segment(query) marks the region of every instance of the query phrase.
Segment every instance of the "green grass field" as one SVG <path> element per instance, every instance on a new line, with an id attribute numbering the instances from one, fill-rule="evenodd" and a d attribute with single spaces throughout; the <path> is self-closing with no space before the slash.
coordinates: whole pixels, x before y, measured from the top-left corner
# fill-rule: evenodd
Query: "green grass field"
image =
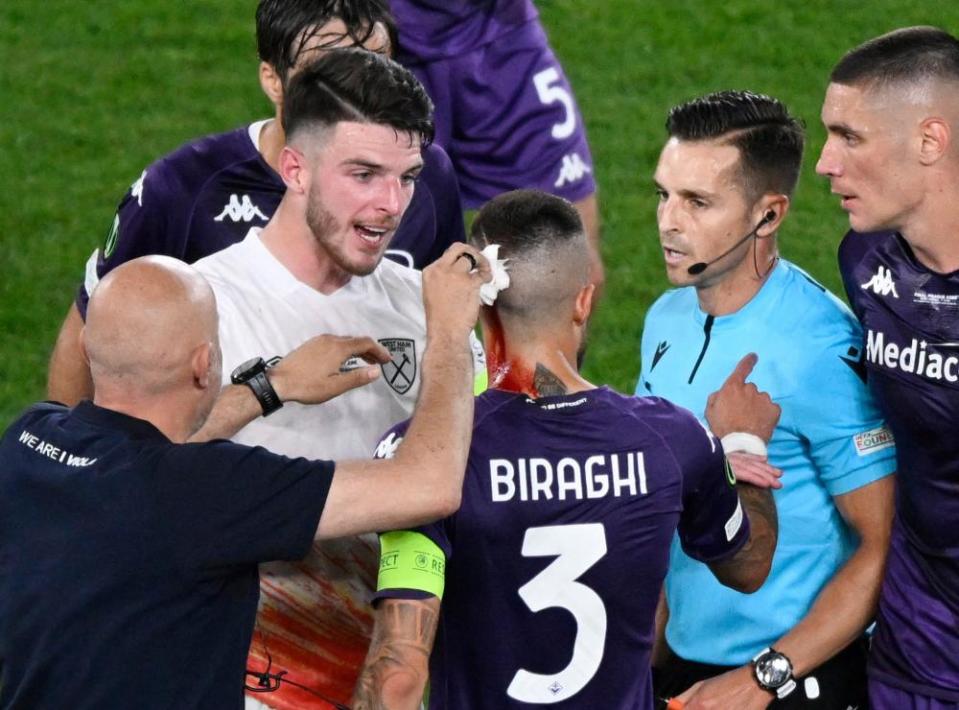
<path id="1" fill-rule="evenodd" d="M 202 0 L 162 3 L 128 0 L 3 0 L 0 9 L 0 275 L 0 427 L 27 404 L 44 396 L 47 358 L 91 251 L 105 238 L 118 199 L 149 162 L 195 136 L 228 129 L 266 115 L 269 107 L 257 84 L 253 24 L 254 0 Z M 812 169 L 824 136 L 817 117 L 828 71 L 846 49 L 872 36 L 905 24 L 934 24 L 959 32 L 959 4 L 892 0 L 869 2 L 810 0 L 792 4 L 739 0 L 715 2 L 628 0 L 544 0 L 538 4 L 554 47 L 573 82 L 589 131 L 601 193 L 609 287 L 593 326 L 587 377 L 630 391 L 638 371 L 638 342 L 643 313 L 665 285 L 655 226 L 651 176 L 662 141 L 665 112 L 675 103 L 718 88 L 746 88 L 770 93 L 784 100 L 809 126 L 809 148 L 792 215 L 781 233 L 781 251 L 836 291 L 839 285 L 834 252 L 846 225 L 844 216 Z"/>

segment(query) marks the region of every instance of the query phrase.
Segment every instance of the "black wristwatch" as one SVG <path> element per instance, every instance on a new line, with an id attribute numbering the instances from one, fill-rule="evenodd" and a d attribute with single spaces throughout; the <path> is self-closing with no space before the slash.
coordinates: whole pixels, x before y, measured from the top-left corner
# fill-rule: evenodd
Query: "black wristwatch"
<path id="1" fill-rule="evenodd" d="M 265 417 L 284 406 L 267 377 L 268 364 L 260 357 L 256 357 L 243 363 L 233 370 L 231 377 L 231 382 L 238 385 L 245 384 L 250 387 L 261 407 Z"/>
<path id="2" fill-rule="evenodd" d="M 770 647 L 762 651 L 753 658 L 753 671 L 755 679 L 762 689 L 775 693 L 780 700 L 788 696 L 797 686 L 793 673 L 791 661 L 783 654 Z"/>

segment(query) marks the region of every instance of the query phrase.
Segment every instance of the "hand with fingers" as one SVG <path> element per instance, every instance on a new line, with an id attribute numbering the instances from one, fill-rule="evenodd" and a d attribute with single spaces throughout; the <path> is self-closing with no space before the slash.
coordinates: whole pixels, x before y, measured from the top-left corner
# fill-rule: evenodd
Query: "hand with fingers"
<path id="1" fill-rule="evenodd" d="M 719 390 L 709 396 L 706 408 L 706 418 L 713 433 L 720 438 L 734 432 L 743 432 L 757 436 L 767 443 L 770 439 L 781 414 L 781 408 L 773 402 L 768 394 L 759 390 L 755 384 L 745 382 L 759 358 L 751 352 L 741 360 Z"/>
<path id="2" fill-rule="evenodd" d="M 482 284 L 492 279 L 492 273 L 488 260 L 475 248 L 462 242 L 449 247 L 442 257 L 423 270 L 423 294 L 428 334 L 432 337 L 441 334 L 466 338 L 472 330 L 478 318 L 480 303 L 479 291 Z"/>
<path id="3" fill-rule="evenodd" d="M 379 365 L 390 361 L 389 351 L 382 345 L 371 338 L 327 335 L 321 335 L 310 339 L 291 352 L 270 370 L 270 381 L 282 401 L 294 401 L 306 404 L 318 404 L 329 400 L 349 390 L 368 384 L 381 375 Z M 342 365 L 354 357 L 371 364 L 343 370 Z"/>
<path id="4" fill-rule="evenodd" d="M 782 470 L 769 464 L 766 457 L 740 451 L 726 452 L 726 457 L 733 471 L 738 482 L 748 483 L 759 488 L 766 488 L 779 489 L 784 486 L 780 479 L 783 474 Z"/>

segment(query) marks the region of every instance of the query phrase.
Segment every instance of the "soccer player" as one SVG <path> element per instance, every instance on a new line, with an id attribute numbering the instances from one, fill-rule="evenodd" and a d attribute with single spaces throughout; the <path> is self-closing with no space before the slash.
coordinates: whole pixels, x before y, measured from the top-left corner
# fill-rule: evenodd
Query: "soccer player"
<path id="1" fill-rule="evenodd" d="M 96 385 L 96 399 L 71 409 L 48 401 L 29 408 L 0 440 L 0 708 L 242 708 L 243 676 L 258 594 L 257 561 L 303 557 L 313 540 L 435 519 L 457 509 L 472 424 L 469 337 L 478 313 L 480 283 L 490 275 L 483 257 L 465 245 L 455 245 L 423 276 L 431 346 L 424 365 L 427 379 L 408 441 L 395 461 L 339 461 L 295 459 L 218 440 L 262 413 L 250 387 L 234 386 L 221 391 L 216 305 L 210 287 L 194 269 L 169 257 L 147 256 L 123 265 L 104 278 L 92 296 L 83 341 Z M 340 373 L 341 362 L 352 353 L 374 363 L 389 359 L 384 347 L 370 338 L 337 338 L 326 335 L 308 341 L 273 368 L 269 377 L 281 399 L 317 403 L 377 379 L 378 366 Z M 467 261 L 480 264 L 473 275 Z"/>
<path id="2" fill-rule="evenodd" d="M 589 280 L 588 245 L 580 218 L 570 202 L 538 191 L 515 191 L 496 198 L 482 208 L 470 231 L 473 245 L 498 244 L 509 265 L 510 284 L 481 315 L 493 388 L 478 397 L 461 511 L 433 525 L 383 535 L 375 633 L 354 700 L 354 708 L 415 708 L 421 696 L 429 658 L 431 709 L 514 708 L 542 705 L 559 708 L 652 708 L 648 667 L 655 607 L 666 568 L 670 539 L 678 528 L 685 550 L 707 564 L 720 580 L 744 591 L 754 591 L 765 578 L 776 537 L 776 515 L 768 490 L 737 486 L 724 462 L 723 447 L 689 412 L 658 398 L 624 396 L 586 381 L 577 373 L 594 289 Z M 777 406 L 744 380 L 752 363 L 748 360 L 739 366 L 716 399 L 711 421 L 718 435 L 749 425 L 755 433 L 767 438 L 778 417 Z M 377 451 L 388 457 L 408 431 L 405 423 L 387 433 Z"/>
<path id="3" fill-rule="evenodd" d="M 117 265 L 143 254 L 164 254 L 192 262 L 244 239 L 251 226 L 265 226 L 277 207 L 286 187 L 278 173 L 280 154 L 285 141 L 281 118 L 284 85 L 304 64 L 326 49 L 341 46 L 358 46 L 389 55 L 396 46 L 395 28 L 384 0 L 260 0 L 256 13 L 256 35 L 260 60 L 259 71 L 260 85 L 274 107 L 274 117 L 225 133 L 208 136 L 189 143 L 147 167 L 122 199 L 105 245 L 93 253 L 87 265 L 86 278 L 63 324 L 49 367 L 48 397 L 70 405 L 92 394 L 89 371 L 78 348 L 77 334 L 83 323 L 88 296 L 99 279 Z M 440 147 L 432 144 L 423 152 L 424 166 L 412 201 L 392 243 L 389 256 L 406 265 L 421 268 L 443 253 L 449 244 L 465 239 L 457 182 L 449 159 Z"/>
<path id="4" fill-rule="evenodd" d="M 421 80 L 436 105 L 437 142 L 448 152 L 459 178 L 464 204 L 474 210 L 499 193 L 518 188 L 537 188 L 573 201 L 584 222 L 592 249 L 594 283 L 601 284 L 604 278 L 600 252 L 600 219 L 592 161 L 582 117 L 562 67 L 550 47 L 532 0 L 389 0 L 400 32 L 397 59 L 411 69 Z"/>
<path id="5" fill-rule="evenodd" d="M 871 387 L 889 421 L 898 449 L 898 491 L 891 546 L 879 604 L 878 623 L 868 663 L 870 702 L 878 710 L 943 710 L 959 703 L 959 442 L 955 432 L 959 414 L 959 127 L 959 39 L 932 26 L 900 29 L 864 43 L 844 56 L 832 72 L 821 115 L 828 134 L 817 168 L 840 198 L 852 228 L 840 246 L 839 260 L 847 295 L 865 331 L 865 362 Z"/>
<path id="6" fill-rule="evenodd" d="M 424 163 L 423 147 L 432 138 L 432 103 L 412 73 L 382 55 L 354 48 L 330 50 L 294 75 L 285 87 L 282 117 L 287 143 L 279 157 L 279 173 L 287 189 L 272 219 L 264 228 L 252 227 L 244 240 L 195 263 L 216 292 L 225 372 L 235 368 L 234 377 L 251 377 L 272 357 L 319 333 L 346 334 L 362 331 L 388 347 L 392 360 L 383 365 L 383 377 L 368 387 L 321 407 L 288 406 L 276 411 L 268 389 L 261 394 L 266 416 L 237 433 L 233 440 L 291 456 L 369 457 L 383 431 L 409 416 L 421 388 L 421 366 L 427 342 L 419 272 L 383 258 L 414 193 L 415 180 Z M 261 609 L 251 651 L 251 670 L 285 675 L 278 691 L 258 696 L 271 707 L 326 707 L 297 684 L 342 702 L 349 697 L 367 646 L 372 622 L 368 604 L 375 583 L 376 540 L 356 538 L 316 547 L 303 563 L 273 565 L 264 576 Z M 261 679 L 269 688 L 276 684 L 268 678 Z"/>
<path id="7" fill-rule="evenodd" d="M 893 498 L 894 446 L 862 375 L 861 331 L 849 310 L 802 270 L 778 256 L 777 234 L 787 214 L 801 164 L 804 139 L 801 125 L 778 100 L 749 92 L 729 91 L 705 96 L 672 108 L 667 119 L 668 138 L 656 166 L 657 219 L 668 279 L 677 287 L 661 296 L 646 314 L 642 340 L 642 369 L 636 392 L 661 396 L 703 417 L 709 394 L 744 353 L 755 352 L 760 357 L 753 380 L 782 406 L 782 416 L 768 446 L 768 461 L 783 472 L 775 494 L 781 534 L 769 578 L 760 591 L 748 597 L 716 584 L 708 569 L 673 543 L 665 589 L 667 611 L 665 660 L 658 660 L 654 686 L 659 697 L 675 696 L 706 677 L 711 679 L 683 695 L 691 708 L 827 708 L 840 710 L 865 704 L 865 630 L 873 616 L 888 542 Z"/>

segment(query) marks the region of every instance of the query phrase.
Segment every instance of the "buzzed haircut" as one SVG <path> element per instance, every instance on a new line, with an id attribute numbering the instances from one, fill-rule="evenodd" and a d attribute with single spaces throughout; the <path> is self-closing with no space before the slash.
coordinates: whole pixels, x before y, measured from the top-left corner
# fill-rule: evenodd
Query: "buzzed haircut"
<path id="1" fill-rule="evenodd" d="M 798 181 L 804 146 L 804 127 L 802 121 L 790 115 L 785 105 L 775 98 L 747 91 L 721 91 L 697 98 L 672 108 L 665 123 L 668 135 L 683 141 L 701 141 L 721 139 L 739 150 L 741 179 L 746 197 L 753 200 L 767 193 L 791 195 Z"/>
<path id="2" fill-rule="evenodd" d="M 546 317 L 558 306 L 571 301 L 583 286 L 589 283 L 589 250 L 583 223 L 575 207 L 567 200 L 538 190 L 524 189 L 500 194 L 481 208 L 471 226 L 470 243 L 481 249 L 490 244 L 500 244 L 499 259 L 508 259 L 507 269 L 510 275 L 510 286 L 498 294 L 495 306 L 500 314 L 520 318 L 532 325 L 536 319 Z"/>
<path id="3" fill-rule="evenodd" d="M 260 0 L 256 12 L 256 37 L 259 58 L 272 66 L 284 83 L 303 49 L 322 26 L 335 19 L 341 20 L 345 26 L 345 35 L 330 38 L 329 45 L 335 44 L 348 36 L 354 45 L 361 46 L 372 36 L 376 23 L 381 23 L 387 31 L 391 48 L 395 49 L 397 45 L 397 29 L 386 0 Z"/>
<path id="4" fill-rule="evenodd" d="M 419 138 L 424 148 L 434 136 L 433 105 L 424 88 L 411 72 L 387 57 L 358 48 L 342 48 L 326 52 L 293 76 L 284 94 L 281 123 L 288 138 L 292 143 L 300 131 L 328 128 L 345 121 L 378 124 L 391 127 L 398 132 Z"/>
<path id="5" fill-rule="evenodd" d="M 850 86 L 866 85 L 876 86 L 936 79 L 944 79 L 959 83 L 959 40 L 944 30 L 930 26 L 916 26 L 896 30 L 872 39 L 849 51 L 839 62 L 830 75 L 830 82 Z"/>

